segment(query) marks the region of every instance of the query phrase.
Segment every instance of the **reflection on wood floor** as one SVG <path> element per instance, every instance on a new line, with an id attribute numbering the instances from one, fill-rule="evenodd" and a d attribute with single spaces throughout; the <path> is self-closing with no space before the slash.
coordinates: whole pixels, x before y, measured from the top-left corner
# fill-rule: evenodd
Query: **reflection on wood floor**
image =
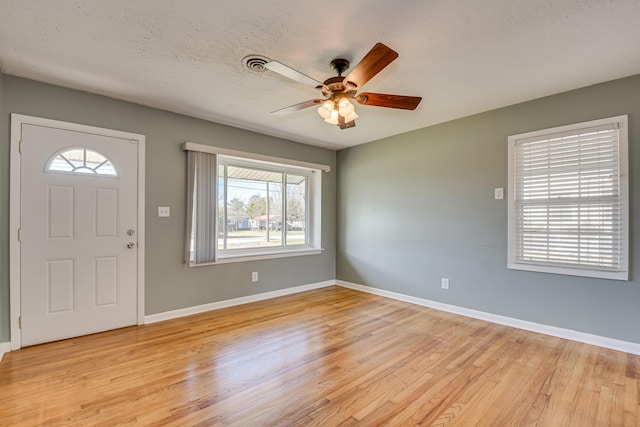
<path id="1" fill-rule="evenodd" d="M 224 426 L 361 425 L 409 426 L 413 425 L 488 426 L 527 425 L 552 426 L 639 426 L 640 357 L 467 318 L 339 287 L 332 287 L 139 327 L 133 327 L 27 348 L 6 354 L 0 365 L 0 424 L 21 426 L 50 425 L 104 426 L 127 425 Z"/>

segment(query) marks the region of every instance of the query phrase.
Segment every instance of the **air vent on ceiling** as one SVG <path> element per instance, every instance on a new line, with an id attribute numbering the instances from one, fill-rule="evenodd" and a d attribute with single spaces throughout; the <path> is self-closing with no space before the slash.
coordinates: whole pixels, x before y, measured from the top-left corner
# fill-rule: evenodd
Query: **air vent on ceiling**
<path id="1" fill-rule="evenodd" d="M 264 66 L 266 63 L 270 62 L 270 59 L 266 57 L 258 55 L 247 55 L 242 60 L 243 64 L 252 72 L 263 72 L 267 70 Z"/>

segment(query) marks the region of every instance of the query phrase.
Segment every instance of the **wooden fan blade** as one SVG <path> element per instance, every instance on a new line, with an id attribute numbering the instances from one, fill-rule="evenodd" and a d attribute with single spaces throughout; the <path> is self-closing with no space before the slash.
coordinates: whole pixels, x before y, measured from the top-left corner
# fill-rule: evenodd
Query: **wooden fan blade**
<path id="1" fill-rule="evenodd" d="M 421 97 L 408 96 L 373 93 L 365 93 L 367 92 L 357 95 L 356 99 L 359 104 L 366 105 L 409 110 L 415 110 L 422 99 Z"/>
<path id="2" fill-rule="evenodd" d="M 316 80 L 292 68 L 277 61 L 272 60 L 263 65 L 264 67 L 271 71 L 275 72 L 300 83 L 316 88 L 319 86 L 323 86 L 323 83 Z"/>
<path id="3" fill-rule="evenodd" d="M 373 77 L 398 57 L 398 53 L 385 45 L 381 43 L 376 43 L 374 46 L 347 76 L 344 81 L 345 86 L 349 82 L 355 84 L 359 89 Z"/>
<path id="4" fill-rule="evenodd" d="M 307 101 L 287 107 L 277 110 L 271 112 L 271 114 L 282 115 L 287 114 L 307 108 L 321 103 L 325 101 L 324 99 L 315 99 Z"/>

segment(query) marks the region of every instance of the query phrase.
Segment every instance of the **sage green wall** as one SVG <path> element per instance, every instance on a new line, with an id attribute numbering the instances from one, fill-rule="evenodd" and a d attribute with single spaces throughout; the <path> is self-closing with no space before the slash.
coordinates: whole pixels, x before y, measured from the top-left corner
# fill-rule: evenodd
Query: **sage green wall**
<path id="1" fill-rule="evenodd" d="M 338 186 L 337 279 L 458 306 L 636 343 L 640 343 L 640 280 L 638 276 L 640 261 L 636 248 L 640 248 L 640 174 L 635 170 L 640 161 L 640 75 L 540 99 L 426 128 L 402 135 L 339 151 L 337 156 Z M 630 210 L 631 281 L 626 282 L 507 270 L 507 200 L 494 200 L 494 187 L 507 188 L 507 137 L 513 134 L 624 114 L 629 114 Z M 440 289 L 440 277 L 450 277 L 450 291 Z M 420 108 L 433 108 L 427 95 Z"/>
<path id="2" fill-rule="evenodd" d="M 87 93 L 63 88 L 5 75 L 1 129 L 2 206 L 0 210 L 2 241 L 0 296 L 3 328 L 0 332 L 0 342 L 9 340 L 8 317 L 8 303 L 4 298 L 8 293 L 8 278 L 4 267 L 8 263 L 7 219 L 8 206 L 9 128 L 10 113 L 17 113 L 137 133 L 146 135 L 146 294 L 145 299 L 146 315 L 259 293 L 335 279 L 335 152 L 189 117 Z M 330 165 L 333 171 L 323 174 L 322 217 L 322 244 L 325 249 L 321 255 L 314 255 L 190 268 L 182 264 L 185 229 L 186 155 L 179 149 L 184 140 L 261 154 Z M 157 218 L 157 206 L 171 206 L 171 218 Z M 251 271 L 258 271 L 260 279 L 257 284 L 251 283 Z"/>

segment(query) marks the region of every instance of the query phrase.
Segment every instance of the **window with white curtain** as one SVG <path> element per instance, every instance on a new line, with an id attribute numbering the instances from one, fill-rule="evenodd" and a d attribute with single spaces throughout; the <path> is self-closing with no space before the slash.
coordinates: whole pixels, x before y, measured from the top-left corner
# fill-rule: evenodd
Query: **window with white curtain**
<path id="1" fill-rule="evenodd" d="M 508 138 L 509 156 L 509 194 L 508 267 L 514 269 L 623 280 L 628 280 L 628 237 L 629 231 L 628 204 L 627 115 L 511 136 Z"/>
<path id="2" fill-rule="evenodd" d="M 322 171 L 329 171 L 328 166 L 263 156 L 186 142 L 183 148 L 188 154 L 188 217 L 186 249 L 186 258 L 190 266 L 251 259 L 311 254 L 320 252 L 320 204 Z"/>

